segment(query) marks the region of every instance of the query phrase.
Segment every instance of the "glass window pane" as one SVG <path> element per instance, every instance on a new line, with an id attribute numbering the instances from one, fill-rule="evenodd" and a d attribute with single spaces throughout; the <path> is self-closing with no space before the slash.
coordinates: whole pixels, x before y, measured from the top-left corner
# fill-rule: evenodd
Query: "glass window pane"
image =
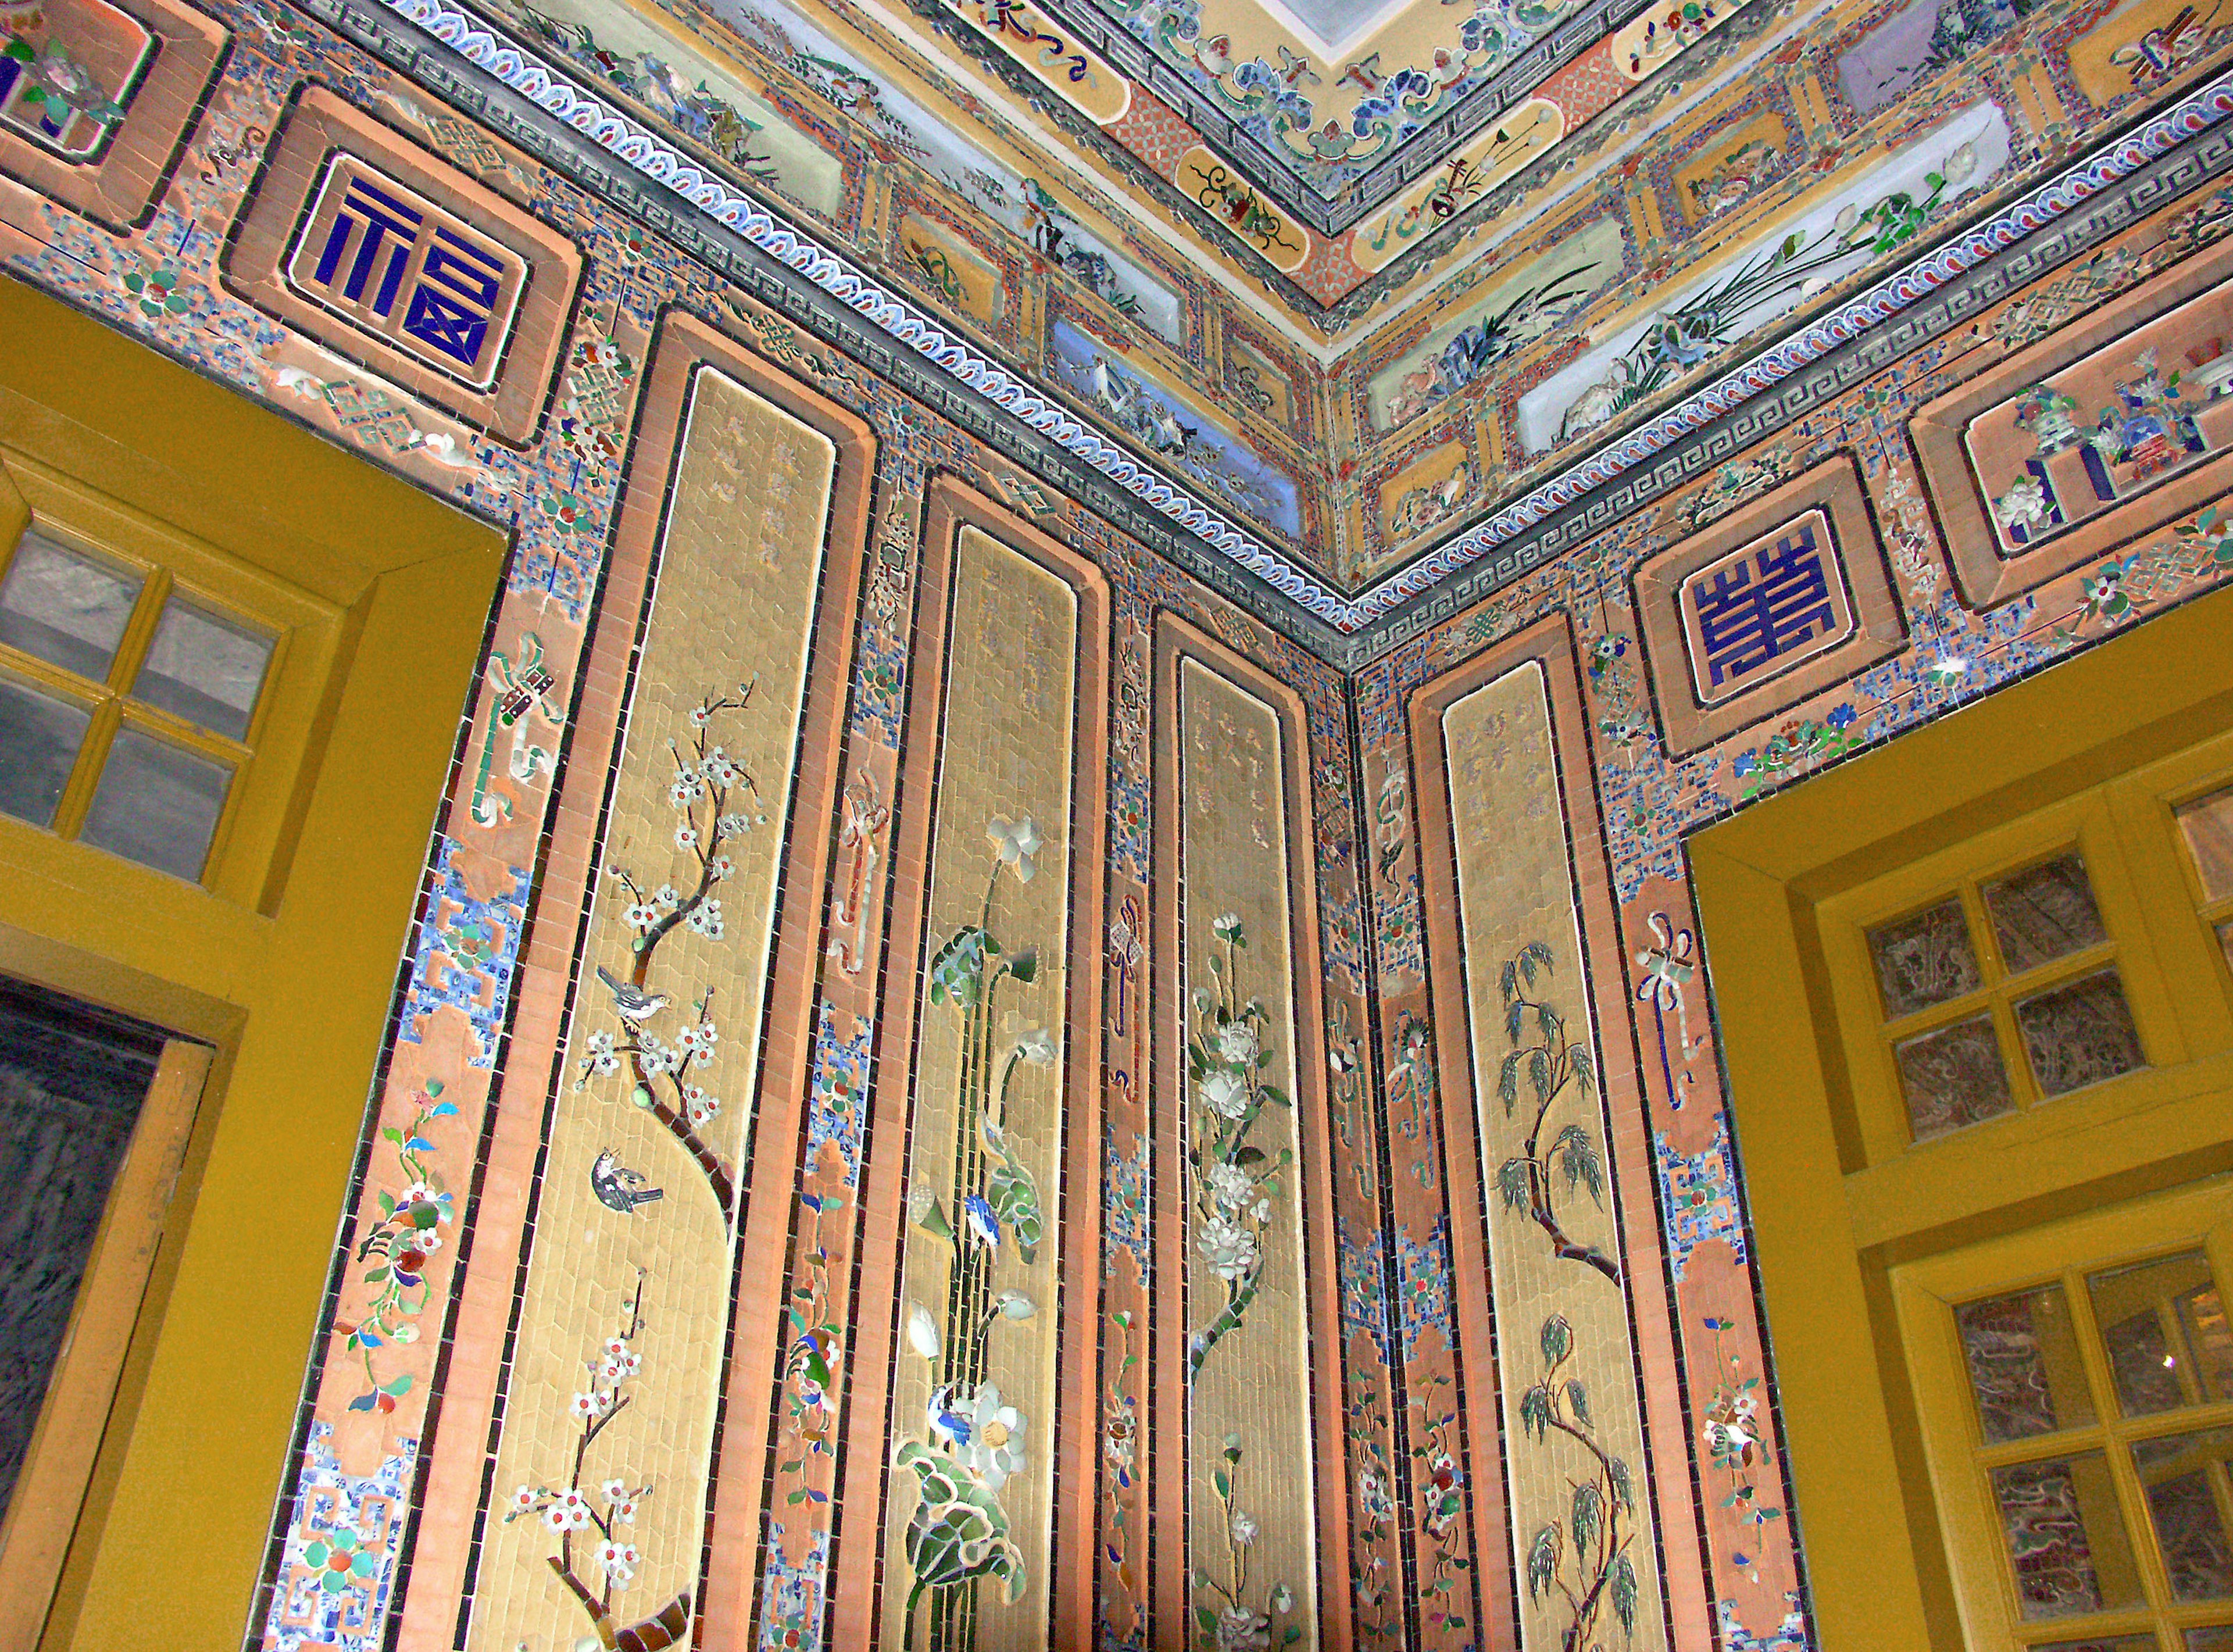
<path id="1" fill-rule="evenodd" d="M 81 836 L 82 840 L 141 863 L 192 881 L 199 881 L 232 773 L 229 766 L 127 728 L 114 740 Z"/>
<path id="2" fill-rule="evenodd" d="M 2218 1428 L 2135 1443 L 2132 1454 L 2173 1595 L 2182 1602 L 2233 1599 L 2233 1539 L 2229 1539 L 2224 1508 L 2230 1468 L 2233 1468 L 2233 1428 Z"/>
<path id="3" fill-rule="evenodd" d="M 2109 1361 L 2120 1408 L 2127 1415 L 2139 1416 L 2233 1397 L 2233 1336 L 2207 1258 L 2199 1250 L 2089 1275 L 2087 1284 L 2095 1317 Z"/>
<path id="4" fill-rule="evenodd" d="M 2233 920 L 2217 925 L 2215 932 L 2227 959 L 2229 967 L 2233 967 Z"/>
<path id="5" fill-rule="evenodd" d="M 57 543 L 34 529 L 26 532 L 0 586 L 0 641 L 95 680 L 104 680 L 142 585 L 141 576 L 114 568 Z"/>
<path id="6" fill-rule="evenodd" d="M 2031 1652 L 2158 1652 L 2158 1642 L 2152 1633 L 2095 1637 L 2074 1641 L 2060 1641 L 2034 1646 Z"/>
<path id="7" fill-rule="evenodd" d="M 43 828 L 49 827 L 91 721 L 91 711 L 0 675 L 0 811 Z"/>
<path id="8" fill-rule="evenodd" d="M 1959 900 L 1950 899 L 1927 911 L 1870 932 L 1867 939 L 1882 992 L 1886 1019 L 1894 1019 L 1974 991 L 1982 983 L 1967 924 Z"/>
<path id="9" fill-rule="evenodd" d="M 2093 899 L 2081 856 L 2074 851 L 1984 886 L 1982 894 L 2005 966 L 2010 973 L 2018 973 L 2108 940 Z"/>
<path id="10" fill-rule="evenodd" d="M 2031 1291 L 1961 1304 L 1955 1311 L 1984 1439 L 1990 1443 L 2021 1439 L 2094 1421 L 2094 1411 L 2063 1288 L 2051 1284 Z"/>
<path id="11" fill-rule="evenodd" d="M 2208 900 L 2214 901 L 2233 894 L 2233 787 L 2229 787 L 2192 802 L 2177 811 L 2177 817 Z"/>
<path id="12" fill-rule="evenodd" d="M 244 738 L 273 647 L 273 639 L 174 595 L 166 602 L 146 661 L 132 690 L 135 698 L 234 740 Z"/>
<path id="13" fill-rule="evenodd" d="M 1942 1029 L 1899 1042 L 1893 1049 L 1916 1141 L 1936 1136 L 2011 1110 L 2014 1107 L 1990 1015 L 1980 1013 Z"/>
<path id="14" fill-rule="evenodd" d="M 2008 1547 L 2021 1616 L 2028 1621 L 2135 1606 L 2142 1598 L 2137 1570 L 2121 1521 L 2106 1460 L 2099 1451 L 1994 1469 L 1990 1478 Z"/>
<path id="15" fill-rule="evenodd" d="M 2233 1624 L 2196 1627 L 2187 1630 L 2184 1644 L 2185 1652 L 2233 1652 Z"/>
<path id="16" fill-rule="evenodd" d="M 2098 972 L 2015 1004 L 2015 1013 L 2033 1072 L 2044 1096 L 2057 1096 L 2115 1077 L 2145 1065 L 2137 1031 L 2114 969 Z"/>

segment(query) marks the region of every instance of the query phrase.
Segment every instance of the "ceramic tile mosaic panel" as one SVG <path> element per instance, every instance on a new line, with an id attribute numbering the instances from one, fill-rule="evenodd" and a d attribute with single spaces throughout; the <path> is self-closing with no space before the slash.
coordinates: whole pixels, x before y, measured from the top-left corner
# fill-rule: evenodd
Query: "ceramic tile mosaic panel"
<path id="1" fill-rule="evenodd" d="M 1072 817 L 1080 620 L 1076 595 L 1063 579 L 972 525 L 962 527 L 954 551 L 919 991 L 926 999 L 909 1079 L 906 1234 L 900 1272 L 904 1340 L 889 1398 L 894 1481 L 887 1508 L 882 1644 L 947 1648 L 1028 1643 L 1048 1620 L 1054 1498 L 1055 1359 L 1065 1274 L 1062 1170 L 1076 1114 L 1064 1104 L 1076 1052 L 1066 1048 L 1062 1010 L 1072 941 L 1068 927 L 1079 822 Z"/>
<path id="2" fill-rule="evenodd" d="M 1508 1480 L 1517 1564 L 1527 1579 L 1521 1644 L 1532 1650 L 1622 1636 L 1629 1644 L 1665 1645 L 1650 1494 L 1624 1292 L 1628 1288 L 1601 1108 L 1602 1056 L 1592 1016 L 1544 671 L 1527 662 L 1455 702 L 1441 714 L 1455 868 L 1461 956 L 1440 961 L 1464 975 L 1483 1185 L 1492 1189 L 1488 1243 L 1491 1292 L 1506 1328 L 1507 1358 L 1520 1364 L 1504 1385 Z"/>
<path id="3" fill-rule="evenodd" d="M 1935 336 L 1919 332 L 1686 478 L 1344 675 L 1261 617 L 1291 597 L 1346 613 L 1300 575 L 1286 595 L 1214 593 L 1181 565 L 1239 579 L 1226 549 L 1169 554 L 1128 535 L 1138 490 L 1250 495 L 1295 552 L 1361 573 L 1383 559 L 1365 498 L 1433 553 L 1533 469 L 1603 449 L 1630 420 L 1681 411 L 1710 359 L 1807 319 L 1769 292 L 1663 374 L 1637 300 L 1734 277 L 1797 231 L 1822 241 L 1812 276 L 1854 283 L 2159 100 L 2185 94 L 2229 43 L 2141 8 L 2038 8 L 2014 52 L 1935 52 L 1937 20 L 1958 9 L 1851 3 L 1790 44 L 1822 148 L 1768 162 L 1765 105 L 1721 94 L 1664 179 L 1614 166 L 1464 265 L 1310 384 L 1308 352 L 1105 212 L 1025 185 L 1010 111 L 985 104 L 995 202 L 871 72 L 802 27 L 687 23 L 584 5 L 530 30 L 540 68 L 431 3 L 366 10 L 422 18 L 431 63 L 478 64 L 498 102 L 458 107 L 308 13 L 123 5 L 168 42 L 94 167 L 145 162 L 124 194 L 95 196 L 0 137 L 0 249 L 10 270 L 465 507 L 513 536 L 255 1606 L 252 1638 L 273 1649 L 1303 1642 L 1459 1649 L 1564 1639 L 1562 1582 L 1607 1563 L 1591 1638 L 1796 1652 L 1808 1642 L 1789 1501 L 1683 855 L 1684 836 L 1856 752 L 2221 582 L 2233 558 L 2210 459 L 2131 498 L 2145 524 L 1962 578 L 1957 500 L 1980 485 L 1930 452 L 1917 415 L 1974 391 L 1990 408 L 2158 325 L 2196 329 L 2158 348 L 2159 403 L 2214 327 L 2233 203 L 2197 159 L 2109 237 L 2007 289 Z M 363 328 L 308 302 L 282 313 L 229 284 L 225 247 L 271 193 L 268 168 L 312 97 L 442 179 L 397 179 L 470 234 L 575 250 L 550 356 L 505 433 L 362 348 Z M 1811 510 L 1828 523 L 1851 580 L 1867 656 L 1825 654 L 1745 692 L 1741 716 L 1686 738 L 1661 720 L 1645 571 L 1712 561 Z M 1225 1119 L 1186 1063 L 1190 1005 L 1223 953 L 1266 1065 L 1224 1076 L 1290 1092 L 1257 1111 L 1243 1174 L 1297 1154 L 1275 1197 L 1222 1203 L 1175 1146 L 1181 1110 Z M 2050 1547 L 2041 1598 L 2082 1583 L 2064 1483 L 2011 1486 L 2009 1506 Z M 655 215 L 613 204 L 677 173 L 626 108 L 718 145 Z M 232 42 L 216 92 L 153 98 L 191 42 Z M 1264 1265 L 1237 1328 L 1188 1369 L 1197 1315 Z M 913 235 L 961 296 L 921 265 L 902 310 L 872 274 Z M 790 273 L 746 289 L 714 244 L 727 221 Z M 2206 98 L 2143 155 L 2208 155 Z M 726 860 L 719 924 L 684 887 L 700 855 Z M 1896 193 L 1892 245 L 1864 255 L 1841 239 Z M 91 31 L 101 0 L 52 0 L 42 27 Z M 1058 311 L 1077 371 L 1037 392 Z M 1528 957 L 1516 1049 L 1499 979 Z M 1018 421 L 993 426 L 962 387 L 974 380 Z M 1777 491 L 1839 470 L 1839 500 Z"/>
<path id="4" fill-rule="evenodd" d="M 1294 980 L 1283 732 L 1276 710 L 1188 657 L 1177 671 L 1183 966 L 1179 984 L 1184 1050 L 1184 1237 L 1188 1256 L 1184 1298 L 1190 1605 L 1200 1631 L 1233 1637 L 1245 1632 L 1320 1642 L 1318 1484 L 1334 1467 L 1314 1460 L 1318 1389 L 1333 1376 L 1312 1369 L 1311 1274 L 1325 1271 L 1322 1219 L 1305 1225 L 1305 1204 L 1325 1178 L 1296 1112 Z"/>

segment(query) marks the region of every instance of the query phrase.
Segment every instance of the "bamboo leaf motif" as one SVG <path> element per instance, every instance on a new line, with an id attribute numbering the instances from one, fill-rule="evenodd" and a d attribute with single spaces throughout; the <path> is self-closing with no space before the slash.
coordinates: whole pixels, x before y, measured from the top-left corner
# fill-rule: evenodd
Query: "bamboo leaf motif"
<path id="1" fill-rule="evenodd" d="M 1527 1563 L 1527 1580 L 1531 1601 L 1551 1590 L 1554 1585 L 1559 1562 L 1561 1541 L 1558 1525 L 1552 1524 L 1544 1526 L 1538 1533 L 1531 1548 Z"/>
<path id="2" fill-rule="evenodd" d="M 1550 1239 L 1554 1257 L 1589 1265 L 1615 1285 L 1621 1283 L 1620 1265 L 1599 1247 L 1580 1242 L 1567 1233 L 1558 1206 L 1557 1180 L 1563 1179 L 1566 1198 L 1585 1188 L 1596 1206 L 1604 1206 L 1605 1167 L 1594 1128 L 1570 1120 L 1545 1141 L 1553 1110 L 1571 1083 L 1586 1094 L 1594 1087 L 1596 1075 L 1585 1041 L 1566 1042 L 1566 1019 L 1548 1002 L 1530 998 L 1539 975 L 1547 980 L 1553 966 L 1548 945 L 1531 940 L 1507 961 L 1500 978 L 1506 992 L 1506 1027 L 1512 1050 L 1502 1059 L 1498 1089 L 1508 1118 L 1516 1111 L 1520 1073 L 1524 1070 L 1536 1104 L 1533 1122 L 1520 1152 L 1500 1171 L 1500 1188 L 1507 1208 L 1520 1208 L 1513 1196 L 1512 1162 L 1520 1166 L 1527 1213 Z M 1532 1024 L 1537 1041 L 1522 1041 Z"/>
<path id="3" fill-rule="evenodd" d="M 1579 1379 L 1570 1379 L 1566 1385 L 1566 1396 L 1569 1408 L 1576 1421 L 1585 1428 L 1593 1427 L 1585 1384 Z"/>
<path id="4" fill-rule="evenodd" d="M 1540 1334 L 1541 1352 L 1546 1366 L 1555 1369 L 1568 1357 L 1572 1347 L 1572 1326 L 1562 1314 L 1555 1314 L 1545 1321 Z"/>
<path id="5" fill-rule="evenodd" d="M 1507 1161 L 1501 1167 L 1499 1174 L 1500 1190 L 1505 1208 L 1514 1211 L 1524 1210 L 1528 1203 L 1528 1167 L 1524 1160 L 1515 1158 Z"/>
<path id="6" fill-rule="evenodd" d="M 1638 1588 L 1633 1567 L 1628 1556 L 1624 1552 L 1616 1558 L 1611 1569 L 1609 1590 L 1615 1610 L 1626 1633 L 1633 1636 L 1637 1603 Z"/>
<path id="7" fill-rule="evenodd" d="M 1598 1538 L 1602 1502 L 1600 1489 L 1593 1481 L 1585 1481 L 1573 1487 L 1571 1530 L 1577 1548 L 1586 1548 L 1593 1545 Z"/>

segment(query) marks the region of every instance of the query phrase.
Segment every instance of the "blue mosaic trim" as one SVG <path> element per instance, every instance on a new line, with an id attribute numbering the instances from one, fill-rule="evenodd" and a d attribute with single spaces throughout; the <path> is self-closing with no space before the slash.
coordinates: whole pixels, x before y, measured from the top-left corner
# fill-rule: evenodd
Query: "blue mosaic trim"
<path id="1" fill-rule="evenodd" d="M 804 277 L 946 373 L 1079 459 L 1302 608 L 1346 634 L 1354 634 L 1588 492 L 1611 481 L 2081 205 L 2153 160 L 2233 115 L 2233 72 L 2229 72 L 1951 242 L 1890 275 L 1816 322 L 1379 584 L 1347 599 L 1292 560 L 1238 529 L 1219 513 L 1102 439 L 1049 399 L 798 229 L 742 197 L 639 126 L 476 18 L 434 0 L 380 0 L 381 4 L 589 138 L 644 178 L 666 187 Z"/>
<path id="2" fill-rule="evenodd" d="M 400 1041 L 416 1044 L 423 1040 L 422 1019 L 445 1005 L 462 1011 L 472 1023 L 478 1044 L 467 1057 L 470 1066 L 492 1068 L 509 1003 L 532 881 L 532 872 L 508 867 L 513 888 L 487 902 L 473 897 L 454 863 L 456 842 L 446 836 L 439 840 L 429 901 L 417 933 L 418 942 L 400 1019 Z"/>

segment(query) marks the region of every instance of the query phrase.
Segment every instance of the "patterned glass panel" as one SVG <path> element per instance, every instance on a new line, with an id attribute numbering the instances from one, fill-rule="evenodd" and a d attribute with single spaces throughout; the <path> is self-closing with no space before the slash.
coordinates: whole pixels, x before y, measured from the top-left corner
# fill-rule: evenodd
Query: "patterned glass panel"
<path id="1" fill-rule="evenodd" d="M 2185 1652 L 2233 1652 L 2233 1624 L 2196 1627 L 2187 1630 L 2184 1643 Z"/>
<path id="2" fill-rule="evenodd" d="M 2023 1618 L 2045 1619 L 2138 1605 L 2142 1598 L 2137 1568 L 2124 1532 L 2106 1459 L 2098 1451 L 1995 1468 L 1990 1476 L 2006 1538 Z"/>
<path id="3" fill-rule="evenodd" d="M 1992 1443 L 2021 1439 L 2094 1421 L 2094 1411 L 2064 1291 L 2058 1284 L 1963 1304 L 1955 1311 L 1984 1440 Z"/>
<path id="4" fill-rule="evenodd" d="M 88 710 L 5 677 L 0 677 L 0 811 L 42 828 L 50 826 L 92 719 Z"/>
<path id="5" fill-rule="evenodd" d="M 1950 899 L 1927 911 L 1869 932 L 1868 942 L 1883 995 L 1886 1019 L 1897 1019 L 1976 990 L 1982 982 L 1964 914 L 1958 899 Z"/>
<path id="6" fill-rule="evenodd" d="M 2114 969 L 2100 971 L 2015 1004 L 2015 1012 L 2032 1070 L 2044 1096 L 2054 1096 L 2108 1080 L 2145 1065 L 2137 1031 Z"/>
<path id="7" fill-rule="evenodd" d="M 2233 1471 L 2233 1428 L 2219 1428 L 2139 1442 L 2132 1447 L 2133 1463 L 2145 1493 L 2150 1515 L 2174 1597 L 2183 1602 L 2233 1599 L 2233 1537 L 2229 1537 L 2225 1511 L 2229 1492 L 2228 1471 Z"/>
<path id="8" fill-rule="evenodd" d="M 2006 969 L 2015 974 L 2106 941 L 2108 938 L 2091 891 L 2082 857 L 2074 851 L 1985 885 L 1982 893 Z"/>
<path id="9" fill-rule="evenodd" d="M 124 573 L 59 543 L 34 530 L 26 532 L 0 586 L 0 641 L 89 679 L 104 680 L 143 582 L 138 575 Z"/>
<path id="10" fill-rule="evenodd" d="M 2147 1415 L 2233 1397 L 2233 1339 L 2222 1299 L 2205 1255 L 2197 1250 L 2091 1275 L 2087 1283 L 2096 1321 L 2106 1348 L 2120 1407 L 2127 1415 Z"/>
<path id="11" fill-rule="evenodd" d="M 2158 1643 L 2153 1633 L 2143 1633 L 2051 1642 L 2035 1646 L 2032 1652 L 2158 1652 Z"/>
<path id="12" fill-rule="evenodd" d="M 2233 967 L 2233 920 L 2217 925 L 2216 933 L 2230 967 Z"/>
<path id="13" fill-rule="evenodd" d="M 2191 802 L 2177 811 L 2178 821 L 2208 900 L 2215 901 L 2233 894 L 2233 787 L 2228 787 Z"/>
<path id="14" fill-rule="evenodd" d="M 1899 1042 L 1893 1049 L 1915 1138 L 1920 1141 L 2012 1110 L 2014 1105 L 1990 1014 L 1982 1012 L 1938 1030 Z"/>

